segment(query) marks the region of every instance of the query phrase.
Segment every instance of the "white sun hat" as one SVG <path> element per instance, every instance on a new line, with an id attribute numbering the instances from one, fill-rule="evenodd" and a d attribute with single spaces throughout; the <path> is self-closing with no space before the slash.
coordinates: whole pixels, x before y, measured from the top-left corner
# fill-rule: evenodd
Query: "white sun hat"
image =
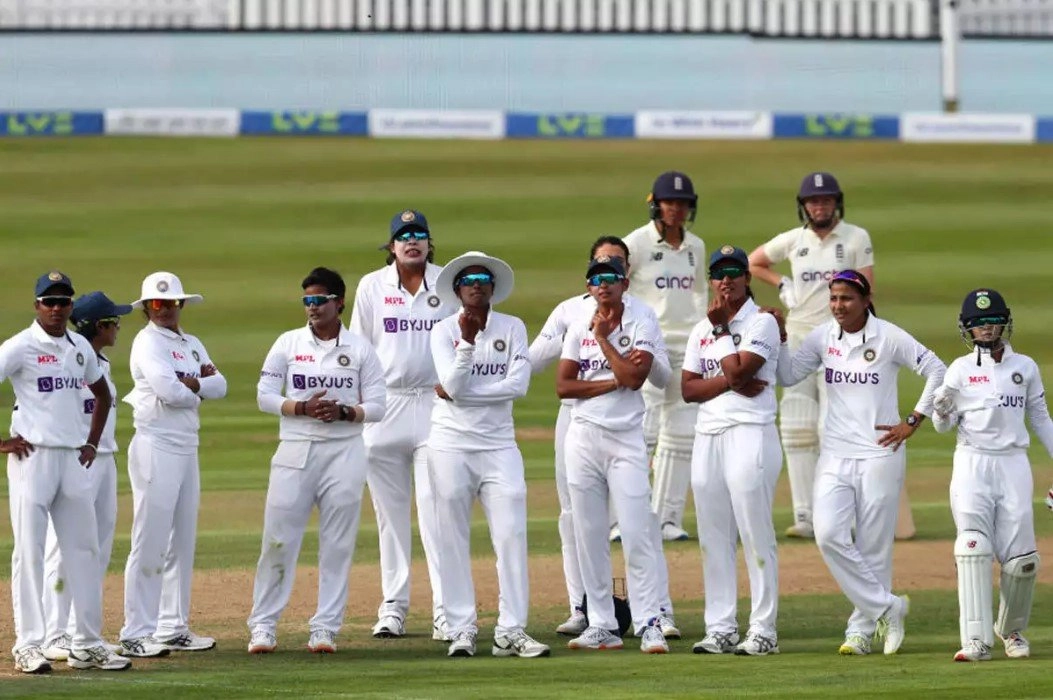
<path id="1" fill-rule="evenodd" d="M 174 300 L 182 300 L 188 303 L 197 303 L 202 301 L 203 297 L 198 294 L 184 294 L 182 283 L 177 276 L 169 272 L 160 271 L 148 275 L 142 282 L 140 298 L 132 303 L 132 308 L 141 308 L 144 301 L 153 299 Z"/>
<path id="2" fill-rule="evenodd" d="M 469 267 L 480 266 L 489 270 L 494 277 L 494 291 L 490 303 L 495 306 L 507 299 L 511 294 L 514 284 L 514 274 L 512 268 L 502 260 L 478 251 L 470 251 L 453 259 L 446 264 L 436 279 L 435 288 L 436 293 L 444 303 L 457 307 L 461 305 L 460 299 L 453 286 L 462 271 Z"/>

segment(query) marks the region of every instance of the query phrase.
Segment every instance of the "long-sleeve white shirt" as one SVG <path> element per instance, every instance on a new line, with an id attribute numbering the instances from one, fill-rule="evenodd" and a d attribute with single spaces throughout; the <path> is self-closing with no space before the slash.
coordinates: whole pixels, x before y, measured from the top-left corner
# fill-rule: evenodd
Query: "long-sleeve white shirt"
<path id="1" fill-rule="evenodd" d="M 428 441 L 429 447 L 441 450 L 482 451 L 516 446 L 513 416 L 513 401 L 527 394 L 531 372 L 525 324 L 519 319 L 490 309 L 485 328 L 477 333 L 474 344 L 461 339 L 459 312 L 437 323 L 431 332 L 431 352 L 440 384 L 452 400 L 436 397 L 432 413 L 432 425 Z"/>
<path id="2" fill-rule="evenodd" d="M 630 252 L 629 264 L 630 292 L 654 310 L 666 344 L 679 359 L 694 325 L 705 316 L 708 305 L 707 261 L 705 246 L 701 238 L 686 230 L 680 248 L 674 248 L 661 238 L 655 225 L 652 221 L 627 235 L 624 241 Z"/>
<path id="3" fill-rule="evenodd" d="M 133 421 L 136 431 L 149 437 L 171 452 L 186 454 L 194 454 L 199 443 L 199 407 L 202 399 L 220 399 L 226 396 L 227 383 L 221 372 L 209 377 L 201 377 L 201 365 L 214 364 L 200 340 L 192 335 L 172 331 L 150 322 L 136 336 L 132 345 L 129 363 L 134 388 L 122 399 L 133 407 Z M 198 378 L 200 387 L 196 394 L 180 382 L 179 378 Z"/>
<path id="4" fill-rule="evenodd" d="M 776 410 L 775 382 L 780 343 L 778 323 L 772 315 L 760 312 L 753 299 L 747 299 L 729 324 L 731 337 L 713 338 L 713 324 L 706 318 L 697 324 L 688 341 L 683 370 L 708 378 L 722 376 L 721 359 L 743 350 L 764 358 L 764 363 L 754 377 L 769 383 L 760 394 L 751 398 L 732 391 L 727 391 L 699 405 L 696 433 L 705 434 L 718 434 L 730 427 L 741 424 L 771 424 L 775 422 Z"/>
<path id="5" fill-rule="evenodd" d="M 276 340 L 265 359 L 257 387 L 257 400 L 260 410 L 280 416 L 279 435 L 281 440 L 325 441 L 348 438 L 362 433 L 363 424 L 344 421 L 326 423 L 304 415 L 281 415 L 281 407 L 285 400 L 306 401 L 322 390 L 326 392 L 322 398 L 350 407 L 361 405 L 364 412 L 363 422 L 381 421 L 386 412 L 386 394 L 384 370 L 377 354 L 367 340 L 343 328 L 334 343 L 319 341 L 308 325 L 284 333 Z"/>
<path id="6" fill-rule="evenodd" d="M 11 433 L 22 437 L 35 447 L 74 448 L 84 445 L 89 432 L 90 420 L 87 426 L 83 421 L 84 405 L 80 391 L 103 376 L 95 351 L 83 336 L 69 332 L 60 337 L 50 336 L 35 320 L 31 326 L 12 337 L 0 345 L 0 381 L 10 379 L 16 399 L 16 409 L 12 412 Z"/>
<path id="7" fill-rule="evenodd" d="M 862 330 L 855 333 L 845 333 L 833 318 L 810 332 L 792 357 L 786 344 L 781 345 L 777 373 L 779 382 L 787 387 L 795 384 L 824 367 L 828 404 L 821 442 L 821 452 L 838 458 L 863 459 L 883 456 L 892 453 L 891 448 L 879 446 L 877 440 L 885 431 L 876 429 L 876 425 L 895 425 L 901 421 L 898 406 L 897 378 L 899 367 L 907 367 L 927 379 L 924 390 L 913 410 L 927 416 L 932 413 L 933 393 L 943 380 L 946 368 L 938 357 L 902 329 L 871 314 Z"/>
<path id="8" fill-rule="evenodd" d="M 981 353 L 978 367 L 976 351 L 954 360 L 948 369 L 939 392 L 950 391 L 955 401 L 955 411 L 946 415 L 933 413 L 933 422 L 937 432 L 945 432 L 957 426 L 957 446 L 989 454 L 1016 454 L 1026 451 L 1030 445 L 1030 439 L 1025 423 L 1025 416 L 1036 436 L 1053 458 L 1053 425 L 1046 402 L 1044 388 L 1038 366 L 1032 358 L 1015 352 L 1007 343 L 1001 361 L 997 363 L 988 352 Z"/>
<path id="9" fill-rule="evenodd" d="M 401 284 L 395 263 L 365 275 L 357 287 L 349 326 L 350 330 L 368 340 L 377 353 L 383 366 L 387 385 L 391 389 L 432 389 L 437 382 L 434 365 L 430 358 L 430 332 L 435 324 L 455 312 L 456 308 L 442 302 L 434 289 L 436 279 L 442 267 L 428 263 L 423 282 L 415 295 L 408 292 Z"/>

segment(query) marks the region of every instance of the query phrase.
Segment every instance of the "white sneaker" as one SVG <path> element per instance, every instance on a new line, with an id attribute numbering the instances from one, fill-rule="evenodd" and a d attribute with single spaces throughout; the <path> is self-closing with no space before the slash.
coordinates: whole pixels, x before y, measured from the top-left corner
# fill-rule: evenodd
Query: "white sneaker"
<path id="1" fill-rule="evenodd" d="M 656 617 L 642 632 L 640 649 L 642 653 L 653 654 L 665 654 L 669 652 L 669 647 L 658 623 Z"/>
<path id="2" fill-rule="evenodd" d="M 811 522 L 801 520 L 786 528 L 785 535 L 790 538 L 814 539 L 814 529 Z"/>
<path id="3" fill-rule="evenodd" d="M 155 636 L 155 641 L 173 651 L 200 651 L 211 650 L 216 646 L 216 642 L 214 638 L 196 635 L 192 632 L 188 631 L 187 632 L 176 636 L 162 639 Z"/>
<path id="4" fill-rule="evenodd" d="M 432 637 L 433 641 L 448 642 L 452 641 L 449 634 L 447 621 L 445 615 L 441 612 L 433 618 L 433 630 Z"/>
<path id="5" fill-rule="evenodd" d="M 675 624 L 673 617 L 663 610 L 656 619 L 663 635 L 667 639 L 680 639 L 682 635 L 679 629 Z"/>
<path id="6" fill-rule="evenodd" d="M 67 665 L 76 669 L 96 669 L 114 671 L 122 671 L 131 667 L 131 660 L 123 656 L 112 654 L 103 644 L 83 649 L 70 649 Z"/>
<path id="7" fill-rule="evenodd" d="M 51 672 L 52 668 L 50 663 L 44 656 L 40 648 L 36 646 L 26 646 L 14 651 L 15 661 L 15 669 L 23 673 L 30 674 L 39 674 Z"/>
<path id="8" fill-rule="evenodd" d="M 311 632 L 307 646 L 308 650 L 313 653 L 324 654 L 332 654 L 336 652 L 335 634 L 329 630 L 319 629 Z"/>
<path id="9" fill-rule="evenodd" d="M 373 628 L 372 633 L 373 637 L 384 639 L 401 637 L 405 635 L 404 622 L 400 617 L 392 615 L 382 616 Z"/>
<path id="10" fill-rule="evenodd" d="M 964 647 L 955 654 L 954 661 L 959 662 L 969 662 L 988 661 L 992 659 L 991 648 L 981 640 L 975 639 L 971 639 Z"/>
<path id="11" fill-rule="evenodd" d="M 576 638 L 569 641 L 567 646 L 571 649 L 604 650 L 623 649 L 623 643 L 622 639 L 608 630 L 594 626 L 588 626 L 581 635 Z"/>
<path id="12" fill-rule="evenodd" d="M 67 634 L 63 634 L 58 637 L 48 642 L 41 650 L 41 652 L 45 658 L 50 661 L 64 661 L 68 659 L 72 643 L 71 636 Z"/>
<path id="13" fill-rule="evenodd" d="M 271 653 L 275 651 L 277 645 L 275 633 L 269 629 L 261 628 L 257 628 L 252 631 L 247 649 L 249 654 L 262 654 Z"/>
<path id="14" fill-rule="evenodd" d="M 609 534 L 609 542 L 621 542 L 621 534 L 619 526 L 616 524 L 611 526 Z"/>
<path id="15" fill-rule="evenodd" d="M 854 633 L 846 636 L 845 640 L 839 648 L 838 653 L 841 655 L 867 655 L 871 653 L 871 640 L 862 634 Z"/>
<path id="16" fill-rule="evenodd" d="M 575 607 L 574 610 L 565 622 L 559 625 L 555 630 L 558 634 L 576 637 L 582 634 L 588 626 L 587 619 L 580 607 Z"/>
<path id="17" fill-rule="evenodd" d="M 454 635 L 448 649 L 448 657 L 470 657 L 475 656 L 477 632 L 470 630 L 465 630 Z M 495 656 L 497 650 L 495 646 Z"/>
<path id="18" fill-rule="evenodd" d="M 1014 632 L 1002 639 L 1004 645 L 1007 658 L 1028 658 L 1030 654 L 1029 642 L 1018 632 Z"/>
<path id="19" fill-rule="evenodd" d="M 152 658 L 168 656 L 171 650 L 166 646 L 156 641 L 150 636 L 138 637 L 140 638 L 121 640 L 119 642 L 120 649 L 119 654 L 126 657 L 148 658 Z"/>
<path id="20" fill-rule="evenodd" d="M 885 637 L 884 654 L 889 655 L 897 653 L 904 640 L 905 632 L 905 619 L 909 612 L 910 599 L 906 594 L 895 599 L 893 603 L 882 618 L 878 622 L 878 635 Z"/>
<path id="21" fill-rule="evenodd" d="M 549 646 L 539 642 L 528 635 L 521 628 L 504 635 L 495 635 L 492 651 L 492 655 L 496 657 L 503 657 L 516 656 L 526 658 L 546 657 L 550 655 L 551 651 Z"/>
<path id="22" fill-rule="evenodd" d="M 733 652 L 737 655 L 762 656 L 780 654 L 777 641 L 774 637 L 766 637 L 756 633 L 750 632 L 744 641 L 737 646 Z"/>
<path id="23" fill-rule="evenodd" d="M 671 522 L 667 522 L 662 525 L 661 533 L 663 541 L 685 541 L 691 538 L 687 531 Z"/>
<path id="24" fill-rule="evenodd" d="M 104 640 L 103 644 L 106 648 L 109 651 L 113 654 L 122 655 L 123 648 L 120 644 L 105 642 Z"/>
<path id="25" fill-rule="evenodd" d="M 700 654 L 718 654 L 733 653 L 740 642 L 740 638 L 737 632 L 733 632 L 728 633 L 716 632 L 710 632 L 700 641 L 693 645 L 692 649 L 693 653 Z"/>

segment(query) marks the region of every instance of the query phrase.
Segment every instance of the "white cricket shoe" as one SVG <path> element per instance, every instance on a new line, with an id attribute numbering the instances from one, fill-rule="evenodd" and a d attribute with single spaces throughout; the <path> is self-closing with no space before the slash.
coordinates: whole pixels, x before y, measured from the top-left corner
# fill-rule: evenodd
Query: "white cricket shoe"
<path id="1" fill-rule="evenodd" d="M 558 626 L 555 631 L 559 634 L 576 637 L 582 634 L 588 626 L 587 619 L 580 607 L 575 607 L 573 611 L 566 621 Z"/>
<path id="2" fill-rule="evenodd" d="M 319 629 L 311 632 L 307 646 L 308 650 L 313 653 L 324 654 L 332 654 L 336 653 L 337 647 L 335 641 L 335 634 L 329 630 Z"/>
<path id="3" fill-rule="evenodd" d="M 50 672 L 52 669 L 51 663 L 47 660 L 38 646 L 26 646 L 14 651 L 15 663 L 16 670 L 28 674 L 41 674 Z"/>
<path id="4" fill-rule="evenodd" d="M 68 666 L 75 669 L 96 669 L 112 671 L 122 671 L 131 667 L 131 660 L 123 656 L 112 654 L 103 644 L 83 649 L 71 649 L 67 662 Z"/>
<path id="5" fill-rule="evenodd" d="M 905 619 L 909 612 L 910 602 L 909 596 L 904 595 L 894 599 L 893 603 L 878 622 L 877 633 L 885 638 L 884 647 L 884 654 L 889 655 L 896 654 L 903 642 L 905 634 Z"/>
<path id="6" fill-rule="evenodd" d="M 382 639 L 395 638 L 401 637 L 405 635 L 404 622 L 400 617 L 393 615 L 382 616 L 373 628 L 372 633 L 373 637 Z"/>
<path id="7" fill-rule="evenodd" d="M 216 645 L 215 639 L 211 637 L 199 636 L 189 631 L 172 637 L 164 638 L 153 637 L 156 642 L 166 647 L 171 651 L 204 651 L 213 649 Z"/>
<path id="8" fill-rule="evenodd" d="M 137 638 L 120 640 L 119 643 L 120 649 L 119 654 L 126 657 L 149 658 L 164 657 L 169 655 L 171 651 L 168 647 L 158 642 L 151 636 L 145 636 Z"/>
<path id="9" fill-rule="evenodd" d="M 621 534 L 619 526 L 616 524 L 611 526 L 609 534 L 609 542 L 621 542 Z"/>
<path id="10" fill-rule="evenodd" d="M 465 630 L 453 635 L 448 651 L 448 657 L 471 657 L 475 655 L 476 647 L 477 632 L 472 630 Z"/>
<path id="11" fill-rule="evenodd" d="M 661 533 L 663 541 L 685 541 L 690 539 L 690 535 L 687 531 L 671 522 L 667 522 L 662 525 Z"/>
<path id="12" fill-rule="evenodd" d="M 594 626 L 588 626 L 580 636 L 569 641 L 567 645 L 569 649 L 600 650 L 611 650 L 623 648 L 623 642 L 621 638 L 606 629 Z"/>
<path id="13" fill-rule="evenodd" d="M 669 653 L 669 647 L 656 618 L 642 631 L 640 649 L 642 653 L 653 654 L 664 654 Z"/>
<path id="14" fill-rule="evenodd" d="M 844 641 L 837 651 L 841 655 L 869 655 L 871 652 L 871 639 L 862 634 L 853 633 L 846 636 Z"/>
<path id="15" fill-rule="evenodd" d="M 276 636 L 273 631 L 262 627 L 258 627 L 252 631 L 247 650 L 249 654 L 265 654 L 274 652 L 277 645 Z"/>
<path id="16" fill-rule="evenodd" d="M 516 629 L 504 635 L 495 635 L 492 651 L 492 655 L 496 657 L 503 657 L 516 656 L 525 658 L 548 657 L 551 651 L 549 646 L 539 642 L 528 635 L 521 629 Z"/>
<path id="17" fill-rule="evenodd" d="M 971 662 L 988 661 L 992 659 L 991 648 L 981 640 L 975 639 L 970 639 L 964 647 L 955 654 L 954 661 L 959 662 Z"/>
<path id="18" fill-rule="evenodd" d="M 657 622 L 662 632 L 663 636 L 667 639 L 681 639 L 681 633 L 679 629 L 676 625 L 673 616 L 663 609 L 657 617 Z"/>
<path id="19" fill-rule="evenodd" d="M 72 643 L 71 636 L 67 634 L 63 634 L 48 642 L 40 651 L 46 659 L 50 661 L 64 661 L 68 659 Z"/>
<path id="20" fill-rule="evenodd" d="M 718 654 L 733 653 L 740 642 L 740 638 L 737 632 L 732 632 L 728 633 L 716 632 L 710 632 L 700 641 L 693 645 L 692 650 L 694 654 Z"/>
<path id="21" fill-rule="evenodd" d="M 746 639 L 737 646 L 733 652 L 737 655 L 760 656 L 770 655 L 775 655 L 780 653 L 777 641 L 774 637 L 766 637 L 756 633 L 751 632 L 747 634 Z"/>
<path id="22" fill-rule="evenodd" d="M 786 537 L 792 538 L 809 539 L 814 539 L 814 529 L 811 522 L 802 520 L 795 523 L 787 528 L 785 532 Z"/>
<path id="23" fill-rule="evenodd" d="M 1030 654 L 1029 641 L 1018 632 L 1014 632 L 1002 639 L 1004 645 L 1007 658 L 1028 658 Z"/>
<path id="24" fill-rule="evenodd" d="M 447 621 L 444 613 L 440 612 L 433 618 L 433 628 L 432 637 L 433 641 L 448 642 L 452 641 L 452 640 L 449 634 Z"/>

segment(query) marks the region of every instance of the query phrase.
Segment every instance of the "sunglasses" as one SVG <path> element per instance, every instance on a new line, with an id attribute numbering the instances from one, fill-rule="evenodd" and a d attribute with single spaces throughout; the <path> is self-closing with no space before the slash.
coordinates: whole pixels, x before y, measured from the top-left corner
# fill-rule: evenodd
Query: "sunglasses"
<path id="1" fill-rule="evenodd" d="M 494 282 L 494 276 L 486 271 L 482 273 L 474 273 L 463 275 L 455 281 L 455 286 L 459 287 L 481 285 L 492 285 Z"/>
<path id="2" fill-rule="evenodd" d="M 302 297 L 304 306 L 307 307 L 313 306 L 318 307 L 322 306 L 340 297 L 334 294 L 323 295 L 319 294 L 317 295 L 305 295 Z"/>
<path id="3" fill-rule="evenodd" d="M 115 328 L 120 328 L 120 319 L 117 317 L 109 317 L 100 319 L 96 322 L 101 326 L 111 326 Z"/>
<path id="4" fill-rule="evenodd" d="M 589 286 L 600 286 L 604 284 L 611 285 L 615 284 L 625 279 L 625 277 L 617 273 L 597 273 L 587 278 L 587 282 Z"/>
<path id="5" fill-rule="evenodd" d="M 401 242 L 420 241 L 429 239 L 431 235 L 427 232 L 421 231 L 408 231 L 395 236 L 394 240 Z"/>
<path id="6" fill-rule="evenodd" d="M 68 296 L 43 296 L 36 298 L 36 301 L 46 307 L 52 308 L 55 307 L 59 307 L 63 308 L 71 306 L 72 302 L 72 298 Z"/>
<path id="7" fill-rule="evenodd" d="M 1004 316 L 989 316 L 970 319 L 964 323 L 966 328 L 974 328 L 988 326 L 1007 325 L 1008 319 Z"/>
<path id="8" fill-rule="evenodd" d="M 728 278 L 735 279 L 742 277 L 746 274 L 747 270 L 740 267 L 724 267 L 710 271 L 710 279 L 718 281 Z"/>
<path id="9" fill-rule="evenodd" d="M 164 299 L 150 299 L 143 302 L 145 307 L 155 311 L 159 311 L 166 308 L 170 309 L 175 308 L 182 308 L 184 304 L 184 300 Z"/>

